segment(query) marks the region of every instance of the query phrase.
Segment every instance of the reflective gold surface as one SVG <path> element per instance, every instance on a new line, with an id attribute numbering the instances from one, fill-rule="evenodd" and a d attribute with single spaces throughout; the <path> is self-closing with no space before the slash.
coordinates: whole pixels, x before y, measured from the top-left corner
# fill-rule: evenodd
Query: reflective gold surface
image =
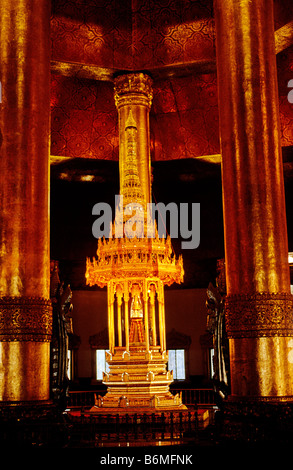
<path id="1" fill-rule="evenodd" d="M 50 68 L 49 56 L 50 52 L 49 28 L 50 2 L 43 0 L 33 3 L 28 0 L 2 0 L 0 6 L 0 56 L 1 78 L 3 94 L 0 117 L 0 127 L 3 138 L 1 147 L 0 170 L 2 189 L 1 193 L 0 236 L 0 295 L 49 297 L 49 265 L 48 261 L 49 245 L 49 188 L 48 184 L 49 172 L 49 120 L 50 102 L 49 90 Z"/>
<path id="2" fill-rule="evenodd" d="M 226 263 L 227 267 L 227 294 L 258 292 L 289 292 L 289 278 L 287 232 L 282 161 L 281 156 L 276 64 L 274 44 L 273 6 L 272 0 L 249 1 L 215 0 L 215 10 L 218 81 L 221 139 Z"/>
<path id="3" fill-rule="evenodd" d="M 275 48 L 276 54 L 277 54 L 283 50 L 291 46 L 293 41 L 293 20 L 290 21 L 290 22 L 281 27 L 277 30 L 275 32 Z"/>
<path id="4" fill-rule="evenodd" d="M 274 399 L 280 399 L 284 397 L 293 401 L 293 339 L 286 337 L 262 337 L 260 338 L 229 339 L 231 372 L 231 380 L 232 396 L 245 397 L 251 399 L 260 397 Z"/>
<path id="5" fill-rule="evenodd" d="M 149 76 L 141 73 L 129 74 L 118 76 L 114 81 L 115 90 L 114 93 L 115 100 L 118 111 L 119 125 L 119 160 L 120 188 L 124 187 L 125 169 L 125 162 L 127 154 L 127 143 L 125 131 L 126 124 L 131 108 L 135 120 L 138 126 L 137 139 L 137 152 L 138 158 L 137 163 L 143 198 L 146 203 L 151 202 L 150 159 L 150 141 L 149 118 L 149 112 L 152 100 L 152 80 Z"/>
<path id="6" fill-rule="evenodd" d="M 32 2 L 28 0 L 2 0 L 0 4 L 0 74 L 2 86 L 2 102 L 0 106 L 0 128 L 2 137 L 0 163 L 0 297 L 12 300 L 1 307 L 1 368 L 0 395 L 2 400 L 43 400 L 49 398 L 49 363 L 50 309 L 43 312 L 43 302 L 48 302 L 50 277 L 49 264 L 49 131 L 50 95 L 49 91 L 50 69 L 50 36 L 49 32 L 50 2 L 43 0 Z M 40 324 L 40 329 L 47 332 L 43 338 L 38 337 L 38 325 L 33 318 L 40 301 L 40 317 L 46 324 Z M 8 308 L 13 309 L 15 331 L 9 333 L 11 315 Z M 14 299 L 19 299 L 24 304 L 16 313 Z M 28 319 L 30 325 L 28 332 L 26 323 Z M 9 329 L 5 328 L 5 320 Z"/>
<path id="7" fill-rule="evenodd" d="M 264 400 L 274 400 L 293 396 L 292 377 L 292 298 L 290 291 L 287 232 L 283 172 L 281 153 L 276 63 L 274 37 L 273 0 L 214 0 L 215 13 L 218 83 L 222 161 L 222 170 L 227 298 L 227 311 L 226 315 L 230 349 L 231 387 L 231 396 L 235 398 L 247 397 Z"/>
<path id="8" fill-rule="evenodd" d="M 49 400 L 49 383 L 50 383 L 49 370 L 50 342 L 44 342 L 20 341 L 10 342 L 0 342 L 0 401 L 16 401 Z"/>

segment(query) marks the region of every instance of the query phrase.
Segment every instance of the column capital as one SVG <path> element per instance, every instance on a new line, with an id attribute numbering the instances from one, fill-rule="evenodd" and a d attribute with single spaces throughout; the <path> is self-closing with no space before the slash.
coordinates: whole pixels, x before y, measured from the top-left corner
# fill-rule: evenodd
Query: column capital
<path id="1" fill-rule="evenodd" d="M 135 104 L 141 104 L 146 106 L 149 108 L 151 107 L 153 95 L 152 87 L 153 81 L 149 75 L 142 73 L 131 73 L 129 74 L 121 75 L 117 76 L 114 80 L 114 97 L 117 108 L 121 106 Z"/>

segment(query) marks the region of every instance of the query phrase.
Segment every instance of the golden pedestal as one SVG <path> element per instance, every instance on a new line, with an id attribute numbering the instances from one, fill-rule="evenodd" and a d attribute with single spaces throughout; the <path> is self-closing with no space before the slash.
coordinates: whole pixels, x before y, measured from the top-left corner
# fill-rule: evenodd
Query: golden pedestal
<path id="1" fill-rule="evenodd" d="M 187 410 L 186 406 L 182 404 L 181 398 L 178 393 L 175 397 L 169 390 L 169 386 L 173 380 L 173 373 L 167 370 L 166 365 L 168 360 L 168 356 L 166 352 L 160 352 L 160 347 L 153 347 L 147 352 L 142 344 L 140 347 L 132 347 L 127 351 L 123 348 L 115 348 L 114 354 L 107 353 L 107 362 L 109 366 L 109 373 L 105 373 L 103 382 L 107 387 L 107 394 L 104 396 L 99 396 L 95 398 L 95 406 L 91 408 L 90 412 L 95 413 L 99 411 L 106 412 L 125 413 L 165 411 L 172 411 Z"/>

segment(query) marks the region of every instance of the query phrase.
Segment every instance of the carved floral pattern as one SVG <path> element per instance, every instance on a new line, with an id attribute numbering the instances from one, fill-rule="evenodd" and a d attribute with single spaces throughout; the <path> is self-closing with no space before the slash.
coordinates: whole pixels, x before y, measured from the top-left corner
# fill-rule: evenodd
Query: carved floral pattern
<path id="1" fill-rule="evenodd" d="M 153 94 L 152 87 L 153 81 L 150 76 L 142 73 L 133 73 L 129 74 L 124 74 L 119 76 L 115 78 L 114 83 L 114 98 L 117 107 L 123 99 L 123 95 L 127 99 L 127 103 L 131 102 L 130 101 L 129 94 L 139 94 L 145 97 L 147 104 L 150 108 L 152 102 Z"/>
<path id="2" fill-rule="evenodd" d="M 225 300 L 225 310 L 226 326 L 228 337 L 233 338 L 254 337 L 277 336 L 293 336 L 293 320 L 292 316 L 293 308 L 293 298 L 291 294 L 283 293 L 258 293 L 249 295 L 242 294 L 227 296 Z"/>
<path id="3" fill-rule="evenodd" d="M 43 298 L 21 297 L 2 297 L 0 300 L 0 341 L 50 341 L 52 332 L 52 310 L 51 301 Z"/>

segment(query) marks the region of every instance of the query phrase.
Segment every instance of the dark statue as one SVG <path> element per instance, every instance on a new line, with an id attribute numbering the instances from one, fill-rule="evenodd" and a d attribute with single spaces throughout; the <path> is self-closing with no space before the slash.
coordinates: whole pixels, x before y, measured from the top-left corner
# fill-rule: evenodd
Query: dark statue
<path id="1" fill-rule="evenodd" d="M 207 296 L 206 305 L 208 313 L 207 314 L 207 331 L 212 334 L 213 340 L 214 355 L 213 358 L 213 368 L 214 372 L 213 379 L 214 387 L 221 399 L 225 399 L 229 393 L 230 389 L 229 370 L 229 345 L 225 327 L 225 314 L 224 310 L 225 290 L 224 264 L 222 259 L 218 261 L 218 276 L 216 279 L 216 288 L 211 282 L 209 285 L 207 291 Z"/>
<path id="2" fill-rule="evenodd" d="M 73 307 L 71 302 L 72 298 L 72 292 L 70 286 L 60 281 L 58 263 L 52 260 L 51 265 L 51 275 L 50 294 L 53 310 L 53 329 L 51 345 L 51 392 L 53 400 L 61 406 L 65 408 L 67 399 L 69 382 L 67 373 L 68 357 L 69 335 L 73 333 L 72 328 L 72 318 L 71 314 Z"/>

